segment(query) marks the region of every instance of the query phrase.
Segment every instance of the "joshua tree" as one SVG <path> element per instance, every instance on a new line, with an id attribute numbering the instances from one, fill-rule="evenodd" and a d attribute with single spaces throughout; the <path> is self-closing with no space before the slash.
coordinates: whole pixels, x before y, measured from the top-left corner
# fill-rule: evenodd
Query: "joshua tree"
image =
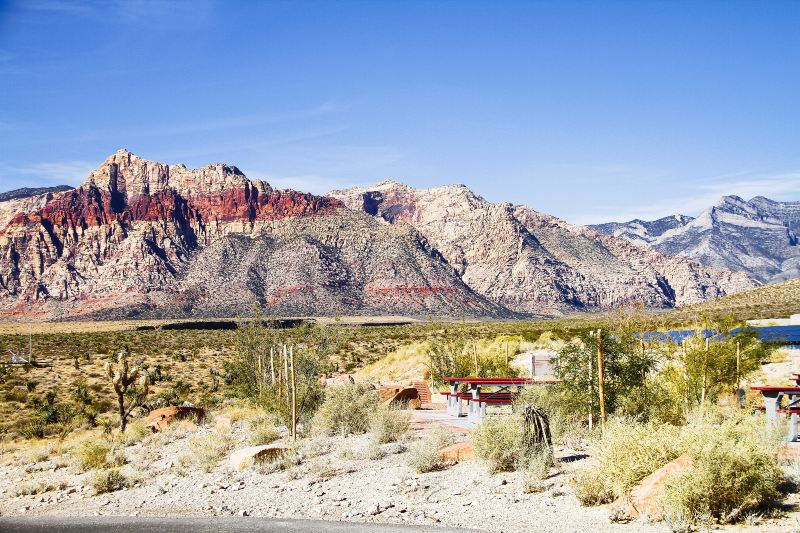
<path id="1" fill-rule="evenodd" d="M 127 424 L 127 420 L 134 408 L 142 404 L 149 391 L 149 380 L 146 372 L 141 371 L 139 363 L 129 367 L 130 350 L 126 347 L 117 353 L 117 363 L 106 362 L 105 369 L 107 374 L 111 381 L 117 397 L 121 432 L 125 431 Z M 129 398 L 129 402 L 126 408 L 126 394 Z"/>

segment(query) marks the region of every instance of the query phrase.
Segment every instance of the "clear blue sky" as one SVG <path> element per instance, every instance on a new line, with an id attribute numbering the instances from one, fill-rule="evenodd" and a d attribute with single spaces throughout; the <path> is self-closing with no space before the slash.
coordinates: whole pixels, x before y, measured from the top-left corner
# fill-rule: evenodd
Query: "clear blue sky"
<path id="1" fill-rule="evenodd" d="M 523 203 L 578 223 L 697 212 L 725 193 L 800 200 L 800 2 L 563 2 L 172 2 L 128 1 L 91 3 L 50 0 L 15 2 L 0 0 L 0 189 L 82 181 L 88 171 L 121 146 L 152 160 L 198 166 L 219 161 L 237 165 L 252 177 L 266 179 L 275 185 L 318 192 L 393 178 L 419 187 L 461 182 L 490 200 Z"/>

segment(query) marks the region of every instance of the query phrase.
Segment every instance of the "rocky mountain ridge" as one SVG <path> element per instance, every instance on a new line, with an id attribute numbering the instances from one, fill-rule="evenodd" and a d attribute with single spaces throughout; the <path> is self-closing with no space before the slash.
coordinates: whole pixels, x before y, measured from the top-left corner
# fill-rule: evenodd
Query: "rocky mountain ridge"
<path id="1" fill-rule="evenodd" d="M 637 244 L 651 247 L 665 254 L 689 258 L 710 267 L 744 273 L 764 283 L 771 283 L 793 278 L 800 277 L 800 247 L 797 242 L 800 231 L 800 202 L 778 202 L 762 197 L 757 197 L 747 201 L 737 196 L 725 196 L 715 205 L 710 207 L 696 218 L 679 215 L 650 222 L 636 220 L 626 223 L 611 223 L 592 226 L 602 233 L 626 239 Z M 671 227 L 661 222 L 672 218 L 676 221 Z"/>
<path id="2" fill-rule="evenodd" d="M 249 314 L 257 303 L 273 314 L 428 314 L 508 316 L 509 311 L 472 291 L 414 230 L 384 226 L 368 215 L 352 212 L 336 199 L 291 191 L 276 191 L 264 182 L 248 180 L 235 166 L 211 165 L 195 170 L 148 161 L 122 149 L 107 159 L 81 186 L 14 214 L 0 232 L 0 315 L 51 318 L 161 316 L 232 316 Z"/>
<path id="3" fill-rule="evenodd" d="M 329 192 L 329 196 L 340 199 L 344 204 L 395 225 L 406 223 L 412 226 L 450 263 L 466 284 L 481 294 L 515 311 L 555 314 L 574 309 L 599 309 L 624 304 L 641 304 L 651 307 L 668 307 L 698 302 L 754 286 L 754 282 L 745 275 L 714 271 L 696 263 L 634 246 L 624 240 L 607 236 L 590 229 L 570 224 L 522 205 L 488 202 L 462 185 L 451 185 L 429 189 L 416 189 L 394 181 L 384 181 L 376 185 Z"/>

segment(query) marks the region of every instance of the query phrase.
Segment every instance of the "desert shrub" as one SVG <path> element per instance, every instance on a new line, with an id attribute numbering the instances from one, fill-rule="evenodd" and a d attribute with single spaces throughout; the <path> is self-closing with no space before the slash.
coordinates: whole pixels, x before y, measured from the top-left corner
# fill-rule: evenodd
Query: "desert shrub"
<path id="1" fill-rule="evenodd" d="M 515 402 L 514 411 L 520 411 L 527 405 L 533 405 L 542 408 L 548 416 L 549 425 L 553 442 L 575 449 L 580 448 L 591 435 L 586 422 L 586 416 L 570 408 L 564 396 L 563 388 L 556 386 L 533 386 L 525 389 Z"/>
<path id="2" fill-rule="evenodd" d="M 63 482 L 56 484 L 44 482 L 39 483 L 33 482 L 25 482 L 18 484 L 14 491 L 14 495 L 19 496 L 32 495 L 41 494 L 58 490 L 63 490 L 67 488 L 67 484 Z"/>
<path id="3" fill-rule="evenodd" d="M 445 337 L 437 337 L 430 340 L 427 347 L 428 357 L 427 366 L 430 379 L 434 386 L 438 387 L 444 384 L 443 378 L 452 376 L 461 377 L 471 376 L 476 377 L 503 376 L 514 377 L 519 376 L 519 369 L 510 365 L 510 356 L 516 353 L 519 348 L 521 337 L 499 337 L 495 339 L 470 340 L 466 336 L 458 334 Z M 506 351 L 508 346 L 508 359 Z"/>
<path id="4" fill-rule="evenodd" d="M 252 445 L 265 445 L 278 439 L 280 435 L 273 422 L 267 419 L 261 419 L 250 424 L 250 435 L 249 440 Z"/>
<path id="5" fill-rule="evenodd" d="M 747 511 L 771 502 L 778 496 L 776 487 L 783 479 L 783 474 L 777 464 L 777 448 L 775 440 L 751 422 L 738 420 L 723 423 L 720 427 L 703 429 L 693 437 L 687 451 L 693 460 L 693 468 L 666 481 L 664 492 L 665 513 L 674 516 L 684 516 L 691 522 L 696 522 L 703 517 L 709 516 L 722 522 L 729 522 L 741 517 Z"/>
<path id="6" fill-rule="evenodd" d="M 313 424 L 316 429 L 330 435 L 339 434 L 344 436 L 352 434 L 361 434 L 367 432 L 371 416 L 379 406 L 379 397 L 375 391 L 359 384 L 354 384 L 334 387 L 330 387 L 326 390 L 325 399 L 315 415 Z"/>
<path id="7" fill-rule="evenodd" d="M 541 492 L 544 488 L 544 482 L 549 476 L 550 469 L 553 465 L 553 456 L 549 449 L 545 448 L 534 451 L 528 455 L 527 459 L 520 468 L 522 473 L 522 484 L 524 493 L 532 493 Z"/>
<path id="8" fill-rule="evenodd" d="M 128 446 L 134 445 L 153 433 L 152 429 L 146 426 L 142 420 L 137 420 L 129 424 L 126 433 L 122 435 L 122 440 L 125 445 Z"/>
<path id="9" fill-rule="evenodd" d="M 571 481 L 577 498 L 585 506 L 592 506 L 605 504 L 614 500 L 614 496 L 610 489 L 605 475 L 596 468 L 586 468 L 575 473 Z"/>
<path id="10" fill-rule="evenodd" d="M 111 452 L 111 446 L 105 439 L 87 439 L 82 442 L 70 452 L 79 470 L 84 471 L 103 467 L 107 466 L 109 453 Z"/>
<path id="11" fill-rule="evenodd" d="M 92 486 L 97 494 L 112 492 L 125 488 L 128 484 L 127 478 L 122 474 L 118 468 L 110 468 L 97 471 L 92 479 Z"/>
<path id="12" fill-rule="evenodd" d="M 473 430 L 472 435 L 476 457 L 486 462 L 490 472 L 512 471 L 526 455 L 526 448 L 523 441 L 523 426 L 521 417 L 516 414 L 504 416 L 494 416 L 486 417 L 478 427 Z"/>
<path id="13" fill-rule="evenodd" d="M 264 327 L 258 314 L 255 320 L 247 322 L 237 329 L 235 341 L 236 356 L 224 364 L 226 381 L 237 396 L 252 400 L 277 417 L 280 422 L 291 428 L 291 414 L 290 397 L 287 393 L 289 382 L 284 375 L 283 352 L 292 349 L 295 359 L 295 376 L 298 422 L 302 423 L 310 419 L 325 397 L 319 378 L 331 369 L 330 354 L 338 348 L 338 333 L 335 329 L 306 324 L 291 330 L 283 330 Z"/>
<path id="14" fill-rule="evenodd" d="M 232 445 L 229 435 L 215 432 L 206 437 L 193 439 L 189 443 L 189 451 L 188 460 L 205 473 L 209 472 L 215 468 L 230 449 Z"/>
<path id="15" fill-rule="evenodd" d="M 369 423 L 369 431 L 374 434 L 378 443 L 385 443 L 394 442 L 400 439 L 408 433 L 410 426 L 410 414 L 406 412 L 397 410 L 381 405 L 376 408 L 372 414 Z"/>
<path id="16" fill-rule="evenodd" d="M 652 351 L 641 351 L 641 340 L 631 333 L 620 333 L 610 334 L 604 333 L 601 340 L 604 357 L 604 383 L 605 409 L 607 414 L 615 413 L 623 398 L 638 394 L 639 390 L 649 374 L 655 367 L 658 355 Z M 565 406 L 574 412 L 586 412 L 588 406 L 592 406 L 592 414 L 595 420 L 599 419 L 600 413 L 598 398 L 598 379 L 596 366 L 598 342 L 596 331 L 583 334 L 562 347 L 553 361 L 555 374 L 562 382 L 560 390 Z"/>
<path id="17" fill-rule="evenodd" d="M 445 428 L 438 427 L 424 434 L 421 439 L 413 443 L 409 448 L 407 455 L 407 464 L 417 472 L 424 473 L 442 469 L 446 465 L 438 451 L 452 443 L 452 433 Z"/>
<path id="18" fill-rule="evenodd" d="M 595 464 L 592 468 L 596 468 L 608 491 L 615 497 L 620 497 L 642 480 L 656 470 L 679 456 L 686 447 L 679 428 L 667 425 L 650 423 L 641 423 L 616 419 L 608 422 L 601 438 L 592 447 L 592 453 Z M 590 479 L 593 484 L 596 479 Z"/>

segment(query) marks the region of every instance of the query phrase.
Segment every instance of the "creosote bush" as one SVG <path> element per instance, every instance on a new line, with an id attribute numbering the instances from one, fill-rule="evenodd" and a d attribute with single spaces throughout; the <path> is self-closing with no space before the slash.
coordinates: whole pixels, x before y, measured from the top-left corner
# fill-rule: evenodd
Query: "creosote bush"
<path id="1" fill-rule="evenodd" d="M 592 455 L 597 469 L 606 486 L 607 492 L 618 499 L 643 479 L 658 469 L 679 456 L 685 449 L 680 429 L 676 427 L 662 424 L 644 423 L 622 420 L 610 420 L 600 438 L 592 447 Z"/>
<path id="2" fill-rule="evenodd" d="M 417 472 L 424 473 L 442 469 L 446 463 L 439 454 L 439 450 L 451 444 L 453 439 L 452 433 L 444 427 L 438 427 L 425 433 L 421 439 L 413 443 L 409 448 L 407 455 L 407 464 Z"/>
<path id="3" fill-rule="evenodd" d="M 777 465 L 777 443 L 756 421 L 725 421 L 720 427 L 704 430 L 692 438 L 687 451 L 693 460 L 693 468 L 666 481 L 664 492 L 665 513 L 671 516 L 682 516 L 695 523 L 702 517 L 709 517 L 724 523 L 741 518 L 745 512 L 773 502 L 778 497 L 777 486 L 783 479 L 783 473 Z"/>
<path id="4" fill-rule="evenodd" d="M 380 405 L 373 412 L 369 422 L 369 431 L 375 435 L 377 442 L 383 444 L 397 441 L 406 435 L 410 428 L 410 413 L 393 409 L 387 406 Z"/>
<path id="5" fill-rule="evenodd" d="M 521 417 L 516 414 L 486 417 L 479 426 L 473 430 L 472 435 L 476 457 L 485 461 L 491 473 L 514 470 L 520 461 L 524 459 L 526 450 L 523 441 L 523 425 Z"/>
<path id="6" fill-rule="evenodd" d="M 128 484 L 127 478 L 122 474 L 118 468 L 109 468 L 97 471 L 92 479 L 92 485 L 96 494 L 100 494 L 117 491 L 125 488 Z"/>
<path id="7" fill-rule="evenodd" d="M 112 449 L 110 443 L 103 439 L 86 439 L 69 452 L 74 459 L 79 470 L 86 471 L 107 466 L 109 455 Z"/>
<path id="8" fill-rule="evenodd" d="M 325 399 L 313 419 L 313 426 L 318 430 L 330 435 L 338 434 L 344 436 L 355 434 L 362 434 L 368 431 L 370 418 L 379 406 L 379 397 L 375 391 L 361 384 L 351 384 L 342 386 L 328 387 L 325 392 Z"/>

